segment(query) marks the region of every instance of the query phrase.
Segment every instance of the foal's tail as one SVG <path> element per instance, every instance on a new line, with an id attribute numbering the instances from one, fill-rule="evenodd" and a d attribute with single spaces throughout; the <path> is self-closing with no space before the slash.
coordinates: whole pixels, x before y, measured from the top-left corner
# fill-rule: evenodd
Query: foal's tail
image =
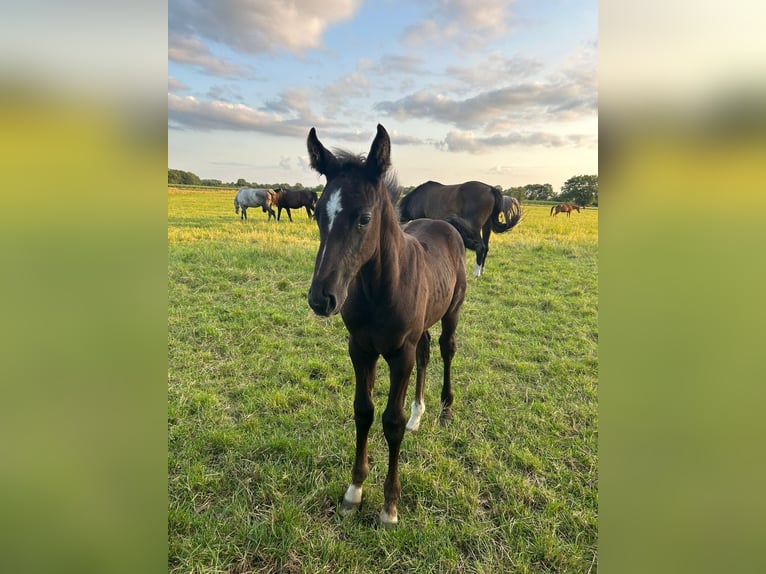
<path id="1" fill-rule="evenodd" d="M 240 213 L 239 212 L 240 206 L 236 196 L 234 199 L 235 213 L 236 214 Z"/>
<path id="2" fill-rule="evenodd" d="M 481 243 L 474 238 L 468 228 L 465 224 L 463 219 L 456 216 L 447 217 L 447 222 L 451 224 L 459 233 L 463 240 L 466 249 L 477 251 Z"/>
<path id="3" fill-rule="evenodd" d="M 494 207 L 491 216 L 492 231 L 496 233 L 502 233 L 511 229 L 517 225 L 521 218 L 521 208 L 519 203 L 517 212 L 515 208 L 512 217 L 504 223 L 499 220 L 499 215 L 503 210 L 503 205 L 502 194 L 495 188 L 491 187 L 494 197 Z"/>
<path id="4" fill-rule="evenodd" d="M 554 204 L 551 208 L 550 213 L 551 217 L 553 215 L 554 211 L 555 210 L 557 206 L 555 205 Z"/>

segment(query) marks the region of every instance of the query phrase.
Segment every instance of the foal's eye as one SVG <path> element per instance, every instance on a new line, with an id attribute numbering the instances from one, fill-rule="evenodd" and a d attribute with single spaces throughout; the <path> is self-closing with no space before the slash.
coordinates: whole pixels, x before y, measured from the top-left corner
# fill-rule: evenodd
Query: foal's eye
<path id="1" fill-rule="evenodd" d="M 359 224 L 358 222 L 359 227 L 363 227 L 369 224 L 371 220 L 371 214 L 367 213 L 362 213 L 359 219 Z"/>

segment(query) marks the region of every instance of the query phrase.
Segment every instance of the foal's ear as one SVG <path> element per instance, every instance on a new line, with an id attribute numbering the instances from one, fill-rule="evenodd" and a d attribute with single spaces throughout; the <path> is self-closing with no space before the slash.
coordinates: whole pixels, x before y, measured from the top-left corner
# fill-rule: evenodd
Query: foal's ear
<path id="1" fill-rule="evenodd" d="M 312 126 L 307 139 L 307 146 L 311 167 L 321 174 L 328 177 L 337 169 L 338 163 L 334 155 L 321 144 L 316 135 L 316 130 Z"/>
<path id="2" fill-rule="evenodd" d="M 379 177 L 388 170 L 391 164 L 390 157 L 391 148 L 389 135 L 383 126 L 378 123 L 377 130 L 377 134 L 371 146 L 366 162 L 367 171 L 375 178 Z"/>

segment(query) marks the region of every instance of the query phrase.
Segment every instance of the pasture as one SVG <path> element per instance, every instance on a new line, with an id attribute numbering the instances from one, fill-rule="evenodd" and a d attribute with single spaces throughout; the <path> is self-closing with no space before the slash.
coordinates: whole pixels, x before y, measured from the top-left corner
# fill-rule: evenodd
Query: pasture
<path id="1" fill-rule="evenodd" d="M 233 210 L 233 192 L 168 189 L 168 527 L 170 572 L 328 572 L 597 572 L 597 535 L 598 211 L 590 208 L 569 217 L 549 217 L 550 206 L 522 205 L 524 218 L 512 232 L 492 235 L 484 276 L 470 279 L 457 333 L 457 351 L 453 363 L 454 419 L 446 425 L 438 424 L 441 364 L 436 341 L 441 327 L 434 326 L 424 415 L 419 432 L 405 434 L 400 459 L 400 523 L 390 530 L 377 526 L 387 464 L 387 448 L 380 422 L 388 387 L 388 368 L 380 363 L 374 392 L 376 412 L 369 440 L 370 471 L 360 512 L 344 518 L 337 510 L 350 478 L 354 452 L 353 371 L 347 351 L 347 333 L 340 317 L 318 318 L 307 305 L 307 295 L 319 240 L 316 224 L 301 216 L 278 224 L 256 209 L 244 223 Z M 469 251 L 466 259 L 470 276 L 476 255 Z M 409 406 L 414 388 L 414 374 L 405 404 Z"/>

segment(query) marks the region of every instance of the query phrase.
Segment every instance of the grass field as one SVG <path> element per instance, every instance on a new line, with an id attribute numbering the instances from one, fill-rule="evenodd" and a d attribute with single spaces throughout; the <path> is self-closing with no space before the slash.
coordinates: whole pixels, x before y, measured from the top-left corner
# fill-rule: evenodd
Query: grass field
<path id="1" fill-rule="evenodd" d="M 233 193 L 168 189 L 169 290 L 168 343 L 169 572 L 418 572 L 597 572 L 597 532 L 598 210 L 549 217 L 549 206 L 526 206 L 522 223 L 509 233 L 492 236 L 484 277 L 470 278 L 475 254 L 468 252 L 469 285 L 457 334 L 457 351 L 453 364 L 454 420 L 445 427 L 437 422 L 442 363 L 435 342 L 429 367 L 425 414 L 419 432 L 407 434 L 402 445 L 400 523 L 390 531 L 377 526 L 387 464 L 387 449 L 380 422 L 388 387 L 388 368 L 381 360 L 375 391 L 376 419 L 370 434 L 370 471 L 360 512 L 347 518 L 336 511 L 349 482 L 354 451 L 353 374 L 341 318 L 316 318 L 305 301 L 319 239 L 317 229 L 303 211 L 293 211 L 293 222 L 269 223 L 261 210 L 250 209 L 247 223 L 234 214 Z"/>

